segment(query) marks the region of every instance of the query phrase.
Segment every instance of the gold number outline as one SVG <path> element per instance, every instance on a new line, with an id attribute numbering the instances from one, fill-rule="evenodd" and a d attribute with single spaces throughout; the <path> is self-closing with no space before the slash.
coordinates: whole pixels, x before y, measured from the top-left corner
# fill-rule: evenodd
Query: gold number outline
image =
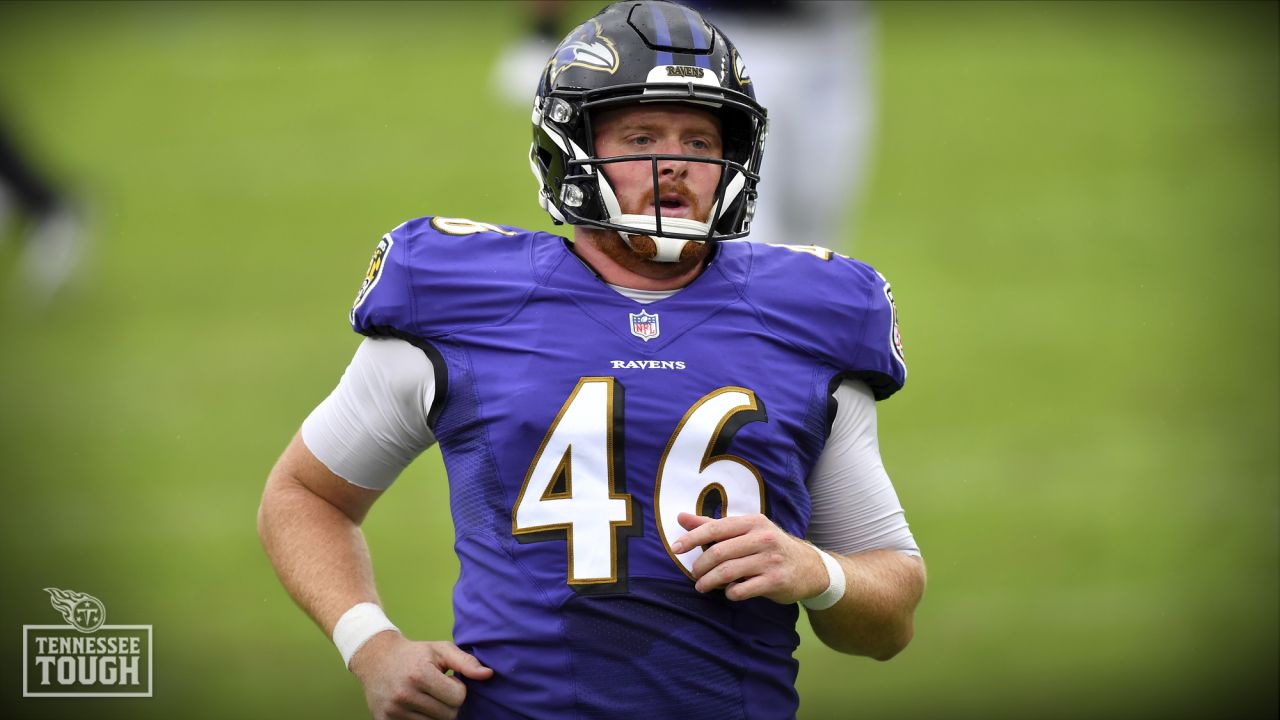
<path id="1" fill-rule="evenodd" d="M 658 473 L 654 488 L 653 511 L 658 534 L 670 559 L 689 579 L 695 579 L 671 550 L 670 542 L 663 530 L 660 499 L 664 473 L 667 459 L 677 439 L 692 416 L 700 407 L 719 395 L 731 392 L 739 392 L 747 395 L 747 404 L 737 406 L 720 419 L 706 446 L 698 471 L 699 476 L 711 464 L 720 461 L 734 462 L 745 468 L 755 477 L 759 490 L 760 512 L 764 513 L 767 507 L 766 486 L 760 473 L 751 463 L 741 457 L 724 452 L 738 431 L 748 423 L 768 420 L 763 404 L 752 390 L 736 386 L 728 386 L 709 393 L 695 403 L 684 415 L 669 439 L 658 464 Z M 702 504 L 710 489 L 719 489 L 723 503 L 723 512 L 727 513 L 729 502 L 729 493 L 721 484 L 712 482 L 704 486 L 699 493 L 698 505 Z"/>
<path id="2" fill-rule="evenodd" d="M 464 218 L 437 217 L 431 218 L 431 224 L 434 229 L 444 234 L 455 236 L 463 236 L 486 232 L 493 232 L 508 236 L 515 236 L 517 232 L 505 230 L 498 226 L 490 223 L 475 221 Z"/>
<path id="3" fill-rule="evenodd" d="M 562 532 L 567 548 L 566 582 L 572 587 L 615 585 L 619 583 L 619 554 L 625 555 L 625 548 L 619 548 L 626 540 L 623 530 L 634 523 L 634 500 L 629 493 L 617 491 L 616 472 L 622 465 L 621 446 L 615 442 L 615 425 L 619 424 L 624 406 L 622 387 L 613 377 L 582 377 L 561 407 L 539 446 L 527 471 L 512 511 L 512 535 L 520 544 L 560 540 Z M 557 523 L 521 528 L 517 527 L 517 516 L 534 471 L 567 410 L 576 399 L 584 385 L 592 382 L 603 382 L 607 384 L 607 417 L 606 430 L 607 486 L 610 499 L 626 500 L 627 516 L 623 521 L 610 521 L 610 539 L 611 577 L 579 580 L 574 576 L 573 533 L 572 523 Z M 541 499 L 572 499 L 571 471 L 572 459 L 572 445 L 570 443 L 542 494 Z M 565 479 L 565 491 L 556 493 L 551 491 L 561 473 Z"/>

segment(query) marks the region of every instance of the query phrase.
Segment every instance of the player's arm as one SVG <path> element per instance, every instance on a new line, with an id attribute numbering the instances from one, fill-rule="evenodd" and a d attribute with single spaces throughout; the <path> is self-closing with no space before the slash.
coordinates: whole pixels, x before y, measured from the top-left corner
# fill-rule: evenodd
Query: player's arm
<path id="1" fill-rule="evenodd" d="M 851 555 L 830 554 L 845 573 L 846 593 L 834 606 L 823 610 L 808 610 L 814 632 L 826 645 L 840 652 L 871 657 L 883 661 L 891 659 L 908 645 L 914 634 L 914 612 L 924 592 L 926 579 L 924 565 L 920 557 L 907 555 L 895 550 L 873 550 Z"/>
<path id="2" fill-rule="evenodd" d="M 731 601 L 763 596 L 782 603 L 817 599 L 831 588 L 833 580 L 844 580 L 844 593 L 834 605 L 809 612 L 817 636 L 838 651 L 886 660 L 901 652 L 913 635 L 914 610 L 924 592 L 925 576 L 923 562 L 907 527 L 901 507 L 881 463 L 876 440 L 874 399 L 864 384 L 850 380 L 837 389 L 838 410 L 831 435 L 809 482 L 813 511 L 809 539 L 822 548 L 843 577 L 834 577 L 814 545 L 786 533 L 761 514 L 714 520 L 683 513 L 679 522 L 691 532 L 672 545 L 676 553 L 714 541 L 692 567 L 700 592 L 722 587 Z"/>
<path id="3" fill-rule="evenodd" d="M 353 605 L 363 602 L 378 603 L 368 549 L 359 526 L 381 492 L 356 486 L 335 475 L 312 454 L 298 432 L 293 438 L 269 474 L 258 514 L 258 530 L 265 549 L 285 587 L 293 598 L 327 634 L 331 634 L 340 616 Z"/>
<path id="4" fill-rule="evenodd" d="M 695 546 L 715 543 L 696 560 L 693 570 L 699 592 L 723 588 L 728 599 L 738 601 L 761 596 L 784 604 L 818 597 L 831 585 L 831 575 L 814 546 L 783 531 L 761 514 L 715 520 L 682 512 L 678 521 L 691 532 L 671 545 L 677 555 Z M 845 591 L 839 601 L 828 609 L 808 611 L 816 635 L 831 648 L 841 652 L 865 656 L 884 661 L 892 658 L 908 645 L 914 634 L 914 612 L 925 587 L 925 573 L 922 559 L 893 550 L 880 549 L 850 554 L 828 553 L 843 574 Z"/>
<path id="5" fill-rule="evenodd" d="M 884 468 L 879 451 L 875 400 L 869 388 L 860 382 L 846 381 L 836 389 L 837 411 L 828 442 L 809 479 L 812 513 L 807 539 L 824 550 L 842 567 L 847 590 L 836 604 L 824 610 L 808 609 L 811 623 L 820 640 L 836 650 L 886 660 L 907 646 L 914 633 L 914 612 L 924 592 L 926 581 L 925 565 L 905 519 L 903 508 Z"/>
<path id="6" fill-rule="evenodd" d="M 359 525 L 383 490 L 416 455 L 433 441 L 425 420 L 434 386 L 430 361 L 417 349 L 399 340 L 365 340 L 335 392 L 313 412 L 270 473 L 258 515 L 259 535 L 281 581 L 298 604 L 333 638 L 340 622 L 364 644 L 346 642 L 350 668 L 364 685 L 369 707 L 375 717 L 453 718 L 466 695 L 462 682 L 445 674 L 449 669 L 480 681 L 493 673 L 450 642 L 411 642 L 387 622 L 371 627 L 376 634 L 362 633 L 360 615 L 347 612 L 360 603 L 378 604 L 369 551 Z"/>

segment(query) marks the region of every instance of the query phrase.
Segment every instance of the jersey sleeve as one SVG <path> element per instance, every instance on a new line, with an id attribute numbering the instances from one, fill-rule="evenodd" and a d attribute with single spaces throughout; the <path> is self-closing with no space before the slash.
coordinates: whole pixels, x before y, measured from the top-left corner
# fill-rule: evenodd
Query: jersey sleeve
<path id="1" fill-rule="evenodd" d="M 877 549 L 891 549 L 908 555 L 921 556 L 906 519 L 903 508 L 881 459 L 878 443 L 875 401 L 869 387 L 857 380 L 845 380 L 832 392 L 837 408 L 830 435 L 807 481 L 813 511 L 806 537 L 817 546 L 830 551 L 847 554 Z"/>
<path id="2" fill-rule="evenodd" d="M 896 306 L 891 286 L 888 280 L 869 266 L 863 265 L 863 272 L 872 274 L 867 277 L 868 297 L 861 310 L 861 333 L 852 346 L 852 359 L 849 375 L 862 380 L 870 386 L 877 400 L 885 399 L 903 387 L 907 377 L 907 367 L 903 350 Z"/>
<path id="3" fill-rule="evenodd" d="M 835 377 L 859 379 L 870 387 L 876 400 L 886 399 L 904 386 L 907 374 L 898 325 L 897 312 L 889 282 L 873 268 L 865 263 L 817 247 L 759 246 L 753 259 L 748 294 L 767 325 L 775 332 L 807 350 L 835 369 Z"/>
<path id="4" fill-rule="evenodd" d="M 360 286 L 349 319 L 354 330 L 362 335 L 428 338 L 467 328 L 496 324 L 513 313 L 531 292 L 535 284 L 530 258 L 531 236 L 538 234 L 526 230 L 457 218 L 425 217 L 405 222 L 381 238 Z"/>
<path id="5" fill-rule="evenodd" d="M 432 363 L 418 348 L 395 338 L 366 338 L 358 349 L 336 388 L 305 420 L 301 429 L 303 441 L 315 456 L 335 474 L 351 483 L 368 489 L 383 490 L 388 488 L 410 462 L 436 441 L 427 420 L 436 392 Z"/>
<path id="6" fill-rule="evenodd" d="M 390 334 L 388 329 L 413 326 L 414 320 L 408 254 L 409 239 L 401 231 L 406 225 L 402 225 L 383 235 L 375 248 L 369 265 L 356 296 L 348 318 L 354 330 L 363 335 Z"/>

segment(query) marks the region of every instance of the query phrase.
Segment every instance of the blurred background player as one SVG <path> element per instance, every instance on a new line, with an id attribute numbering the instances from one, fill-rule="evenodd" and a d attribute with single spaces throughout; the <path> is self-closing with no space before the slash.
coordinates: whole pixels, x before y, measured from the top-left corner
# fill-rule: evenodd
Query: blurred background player
<path id="1" fill-rule="evenodd" d="M 11 223 L 20 223 L 22 248 L 18 268 L 24 290 L 41 301 L 50 298 L 66 283 L 80 263 L 84 237 L 82 224 L 67 198 L 36 167 L 22 151 L 0 112 L 0 238 L 8 236 Z"/>
<path id="2" fill-rule="evenodd" d="M 696 0 L 682 3 L 700 12 L 736 42 L 752 60 L 748 68 L 761 104 L 770 109 L 766 180 L 748 239 L 759 242 L 849 248 L 852 244 L 854 215 L 864 182 L 874 124 L 874 89 L 875 23 L 869 3 L 802 0 Z M 560 0 L 530 0 L 524 4 L 527 34 L 500 54 L 494 70 L 494 86 L 507 101 L 523 107 L 532 101 L 539 69 L 562 38 L 571 5 Z M 818 59 L 815 48 L 823 48 Z"/>

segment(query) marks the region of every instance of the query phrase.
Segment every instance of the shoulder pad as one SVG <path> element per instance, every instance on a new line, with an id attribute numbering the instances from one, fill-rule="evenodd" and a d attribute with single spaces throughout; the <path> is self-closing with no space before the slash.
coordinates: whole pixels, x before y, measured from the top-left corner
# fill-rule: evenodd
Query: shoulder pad
<path id="1" fill-rule="evenodd" d="M 457 218 L 425 217 L 406 222 L 381 237 L 356 297 L 349 319 L 355 331 L 365 335 L 405 335 L 428 337 L 498 322 L 517 309 L 535 286 L 530 259 L 531 244 L 552 235 Z"/>
<path id="2" fill-rule="evenodd" d="M 869 265 L 819 246 L 766 245 L 751 243 L 754 253 L 747 295 L 757 307 L 771 329 L 835 367 L 840 376 L 858 377 L 869 384 L 877 400 L 886 399 L 905 384 L 907 372 L 898 326 L 897 314 L 889 282 Z"/>

